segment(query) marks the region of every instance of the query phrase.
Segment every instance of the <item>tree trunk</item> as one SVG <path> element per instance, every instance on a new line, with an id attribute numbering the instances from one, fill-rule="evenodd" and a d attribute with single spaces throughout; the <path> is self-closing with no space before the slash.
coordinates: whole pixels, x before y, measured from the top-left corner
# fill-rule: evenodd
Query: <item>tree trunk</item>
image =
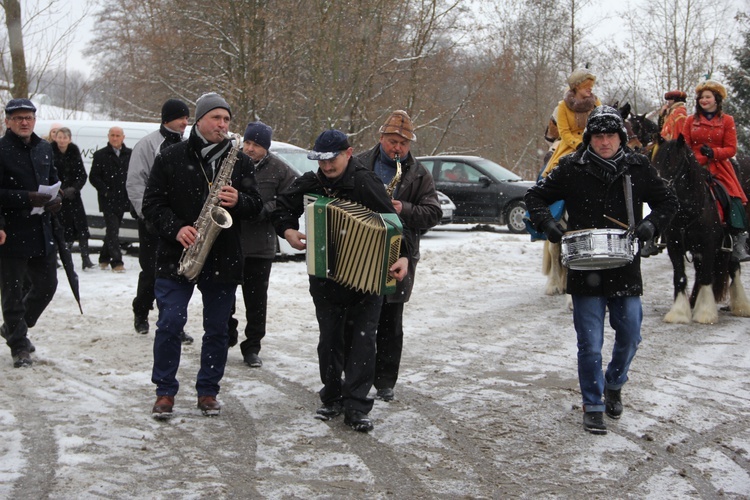
<path id="1" fill-rule="evenodd" d="M 6 22 L 11 55 L 12 67 L 13 84 L 11 88 L 11 93 L 14 98 L 28 98 L 28 81 L 23 40 L 20 2 L 17 0 L 5 0 L 3 4 L 5 11 Z"/>

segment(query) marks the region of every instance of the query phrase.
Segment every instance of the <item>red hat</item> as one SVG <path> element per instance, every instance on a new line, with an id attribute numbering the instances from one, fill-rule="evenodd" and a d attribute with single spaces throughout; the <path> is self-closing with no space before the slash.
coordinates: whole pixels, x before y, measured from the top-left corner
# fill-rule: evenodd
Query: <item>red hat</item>
<path id="1" fill-rule="evenodd" d="M 687 98 L 687 94 L 685 92 L 678 90 L 675 90 L 665 93 L 664 98 L 666 100 L 683 100 L 683 101 Z"/>

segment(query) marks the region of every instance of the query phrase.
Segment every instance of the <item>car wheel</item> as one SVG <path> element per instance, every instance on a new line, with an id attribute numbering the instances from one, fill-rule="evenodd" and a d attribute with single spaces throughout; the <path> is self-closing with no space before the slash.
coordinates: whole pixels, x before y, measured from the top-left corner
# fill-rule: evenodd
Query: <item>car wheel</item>
<path id="1" fill-rule="evenodd" d="M 507 217 L 509 232 L 517 234 L 521 234 L 526 232 L 526 227 L 523 219 L 527 210 L 524 202 L 520 201 L 515 201 L 510 204 L 507 210 Z"/>

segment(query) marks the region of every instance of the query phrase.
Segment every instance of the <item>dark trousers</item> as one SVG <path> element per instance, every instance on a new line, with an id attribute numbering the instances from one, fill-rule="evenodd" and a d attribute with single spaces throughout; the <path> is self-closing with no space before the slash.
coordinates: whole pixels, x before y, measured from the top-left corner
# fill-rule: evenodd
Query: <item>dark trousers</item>
<path id="1" fill-rule="evenodd" d="M 135 316 L 144 317 L 148 316 L 149 312 L 153 307 L 155 296 L 154 291 L 157 249 L 159 237 L 153 230 L 149 230 L 145 221 L 139 218 L 138 223 L 139 245 L 139 262 L 141 269 L 139 274 L 136 297 L 134 299 L 132 305 Z"/>
<path id="2" fill-rule="evenodd" d="M 234 299 L 236 288 L 235 284 L 216 283 L 205 279 L 199 279 L 197 284 L 182 282 L 158 277 L 155 283 L 155 292 L 159 313 L 154 342 L 154 361 L 152 373 L 152 382 L 157 386 L 156 394 L 174 396 L 179 391 L 179 384 L 176 377 L 180 361 L 182 344 L 180 335 L 187 321 L 188 304 L 196 286 L 202 294 L 203 304 L 203 325 L 204 333 L 202 341 L 200 367 L 195 385 L 198 396 L 214 396 L 218 394 L 227 359 L 228 345 L 227 322 Z"/>
<path id="3" fill-rule="evenodd" d="M 310 277 L 310 292 L 314 302 L 320 331 L 318 347 L 319 365 L 321 380 L 324 386 L 319 393 L 322 402 L 327 405 L 337 401 L 342 402 L 346 410 L 357 410 L 367 413 L 372 409 L 373 401 L 368 395 L 373 383 L 375 371 L 375 341 L 377 325 L 383 298 L 374 294 L 366 294 L 349 289 L 330 280 Z"/>
<path id="4" fill-rule="evenodd" d="M 403 317 L 404 303 L 392 303 L 384 302 L 381 309 L 376 339 L 376 361 L 374 385 L 376 389 L 393 388 L 397 381 L 403 345 Z"/>
<path id="5" fill-rule="evenodd" d="M 0 261 L 0 293 L 4 323 L 0 331 L 13 355 L 28 348 L 27 329 L 33 327 L 55 294 L 57 286 L 56 252 L 45 256 L 26 258 L 3 257 Z"/>
<path id="6" fill-rule="evenodd" d="M 244 263 L 243 279 L 242 290 L 246 313 L 246 324 L 245 331 L 246 339 L 240 345 L 243 357 L 251 353 L 258 354 L 261 348 L 261 341 L 264 337 L 266 332 L 267 298 L 267 292 L 273 259 L 246 257 Z"/>
<path id="7" fill-rule="evenodd" d="M 118 266 L 123 264 L 122 256 L 119 239 L 119 231 L 122 221 L 124 213 L 123 211 L 116 212 L 112 211 L 104 211 L 103 215 L 105 222 L 105 236 L 99 258 L 99 263 L 110 263 L 112 267 Z"/>

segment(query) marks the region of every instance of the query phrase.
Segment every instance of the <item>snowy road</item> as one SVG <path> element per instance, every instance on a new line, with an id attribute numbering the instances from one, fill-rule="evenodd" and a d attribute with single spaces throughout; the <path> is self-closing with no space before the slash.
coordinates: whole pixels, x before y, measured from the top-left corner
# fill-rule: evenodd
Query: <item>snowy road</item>
<path id="1" fill-rule="evenodd" d="M 665 254 L 645 260 L 644 339 L 623 392 L 625 413 L 619 421 L 608 420 L 610 434 L 596 437 L 582 431 L 572 319 L 563 297 L 544 297 L 540 270 L 542 244 L 505 232 L 469 232 L 450 226 L 426 234 L 414 295 L 406 309 L 404 358 L 395 403 L 376 402 L 372 415 L 376 429 L 368 435 L 353 432 L 339 419 L 326 423 L 311 418 L 318 404 L 317 329 L 303 262 L 277 262 L 271 275 L 268 332 L 262 351 L 263 369 L 246 368 L 237 347 L 231 350 L 220 398 L 225 406 L 219 418 L 203 418 L 195 407 L 194 383 L 200 343 L 184 348 L 175 418 L 165 424 L 149 418 L 155 390 L 150 382 L 152 336 L 133 333 L 131 305 L 137 279 L 137 259 L 126 255 L 126 274 L 95 270 L 80 273 L 84 315 L 79 314 L 61 271 L 57 297 L 30 335 L 37 348 L 32 369 L 13 369 L 7 349 L 0 362 L 0 497 L 33 498 L 533 498 L 566 497 L 659 498 L 750 498 L 750 321 L 721 312 L 718 325 L 671 325 L 661 322 L 671 303 L 671 269 Z M 197 337 L 200 327 L 200 294 L 195 293 L 187 331 Z M 612 348 L 610 332 L 604 350 Z"/>

